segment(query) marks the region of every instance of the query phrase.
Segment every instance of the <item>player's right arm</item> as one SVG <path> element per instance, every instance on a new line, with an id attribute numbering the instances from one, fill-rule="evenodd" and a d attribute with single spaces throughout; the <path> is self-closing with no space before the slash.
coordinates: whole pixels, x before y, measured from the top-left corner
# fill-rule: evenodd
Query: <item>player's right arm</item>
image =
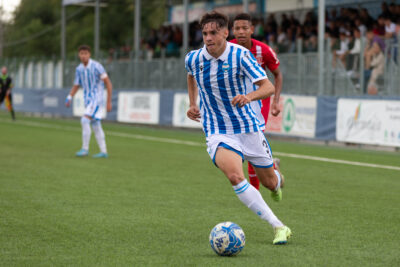
<path id="1" fill-rule="evenodd" d="M 198 88 L 197 88 L 195 79 L 192 75 L 188 73 L 187 76 L 188 93 L 189 97 L 189 108 L 187 112 L 187 116 L 192 120 L 199 122 L 200 122 L 200 111 L 198 106 L 197 105 Z"/>
<path id="2" fill-rule="evenodd" d="M 272 72 L 274 76 L 275 86 L 275 90 L 273 100 L 271 106 L 271 114 L 275 116 L 279 115 L 280 111 L 279 104 L 279 100 L 282 88 L 283 81 L 283 77 L 281 72 L 279 68 L 274 69 Z"/>
<path id="3" fill-rule="evenodd" d="M 66 107 L 69 107 L 71 103 L 73 97 L 79 89 L 79 85 L 74 85 L 71 89 L 69 94 L 66 99 L 65 103 Z"/>
<path id="4" fill-rule="evenodd" d="M 70 91 L 70 92 L 65 101 L 66 108 L 67 106 L 68 108 L 71 104 L 73 96 L 74 96 L 79 89 L 80 85 L 80 81 L 78 68 L 77 67 L 75 74 L 74 84 Z"/>

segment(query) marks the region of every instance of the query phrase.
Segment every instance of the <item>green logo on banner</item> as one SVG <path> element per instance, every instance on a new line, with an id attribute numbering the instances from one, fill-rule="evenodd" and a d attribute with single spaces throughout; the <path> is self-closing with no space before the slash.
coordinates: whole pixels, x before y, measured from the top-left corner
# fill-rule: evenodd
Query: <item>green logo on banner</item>
<path id="1" fill-rule="evenodd" d="M 283 120 L 282 122 L 284 131 L 287 132 L 289 132 L 292 128 L 295 122 L 296 117 L 295 110 L 295 105 L 292 99 L 290 98 L 286 100 L 284 104 Z"/>

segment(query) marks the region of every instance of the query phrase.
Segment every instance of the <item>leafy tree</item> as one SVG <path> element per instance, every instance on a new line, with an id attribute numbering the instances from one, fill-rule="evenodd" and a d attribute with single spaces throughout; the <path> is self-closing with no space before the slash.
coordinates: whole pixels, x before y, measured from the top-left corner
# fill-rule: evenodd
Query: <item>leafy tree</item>
<path id="1" fill-rule="evenodd" d="M 5 25 L 4 41 L 5 45 L 3 53 L 4 57 L 59 57 L 61 48 L 60 42 L 61 38 L 61 4 L 62 0 L 21 0 L 20 6 L 16 9 L 13 20 Z M 109 49 L 133 44 L 134 10 L 134 0 L 108 0 L 103 2 L 107 6 L 100 9 L 100 49 L 106 53 Z M 94 47 L 94 7 L 90 6 L 66 6 L 67 25 L 66 32 L 66 47 L 68 56 L 75 56 L 77 47 L 81 44 L 87 44 Z M 142 12 L 141 21 L 142 25 L 141 36 L 145 37 L 146 33 L 152 28 L 157 28 L 166 20 L 166 0 L 148 0 L 142 2 Z"/>

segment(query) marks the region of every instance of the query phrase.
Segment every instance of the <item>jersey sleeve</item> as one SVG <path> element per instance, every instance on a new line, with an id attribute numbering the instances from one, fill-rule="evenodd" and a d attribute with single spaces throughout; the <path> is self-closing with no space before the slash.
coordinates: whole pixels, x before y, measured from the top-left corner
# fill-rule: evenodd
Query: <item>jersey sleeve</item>
<path id="1" fill-rule="evenodd" d="M 280 62 L 275 52 L 272 48 L 268 47 L 267 47 L 264 52 L 263 56 L 264 58 L 264 62 L 266 62 L 266 67 L 271 71 L 273 71 L 279 67 L 280 63 Z"/>
<path id="2" fill-rule="evenodd" d="M 194 52 L 192 52 L 194 51 L 190 52 L 186 55 L 185 60 L 185 67 L 188 73 L 189 74 L 193 76 L 193 68 L 192 64 L 193 62 L 193 58 Z"/>
<path id="3" fill-rule="evenodd" d="M 265 71 L 257 62 L 257 61 L 253 55 L 250 51 L 244 51 L 243 55 L 241 58 L 241 72 L 246 76 L 254 83 L 260 80 L 266 79 L 268 78 Z"/>
<path id="4" fill-rule="evenodd" d="M 96 65 L 96 70 L 97 74 L 101 77 L 99 78 L 103 80 L 108 77 L 108 75 L 105 70 L 103 66 L 100 63 Z"/>
<path id="5" fill-rule="evenodd" d="M 79 72 L 77 68 L 75 72 L 74 85 L 82 86 L 81 85 L 80 79 L 79 76 Z"/>

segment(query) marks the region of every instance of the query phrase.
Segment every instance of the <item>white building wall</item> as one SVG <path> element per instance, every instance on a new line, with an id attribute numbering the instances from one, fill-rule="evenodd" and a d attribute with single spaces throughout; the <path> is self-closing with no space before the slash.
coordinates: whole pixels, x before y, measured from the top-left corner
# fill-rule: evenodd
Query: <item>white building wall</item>
<path id="1" fill-rule="evenodd" d="M 266 9 L 267 13 L 274 12 L 285 11 L 285 10 L 306 9 L 313 8 L 314 6 L 314 0 L 266 0 Z"/>

